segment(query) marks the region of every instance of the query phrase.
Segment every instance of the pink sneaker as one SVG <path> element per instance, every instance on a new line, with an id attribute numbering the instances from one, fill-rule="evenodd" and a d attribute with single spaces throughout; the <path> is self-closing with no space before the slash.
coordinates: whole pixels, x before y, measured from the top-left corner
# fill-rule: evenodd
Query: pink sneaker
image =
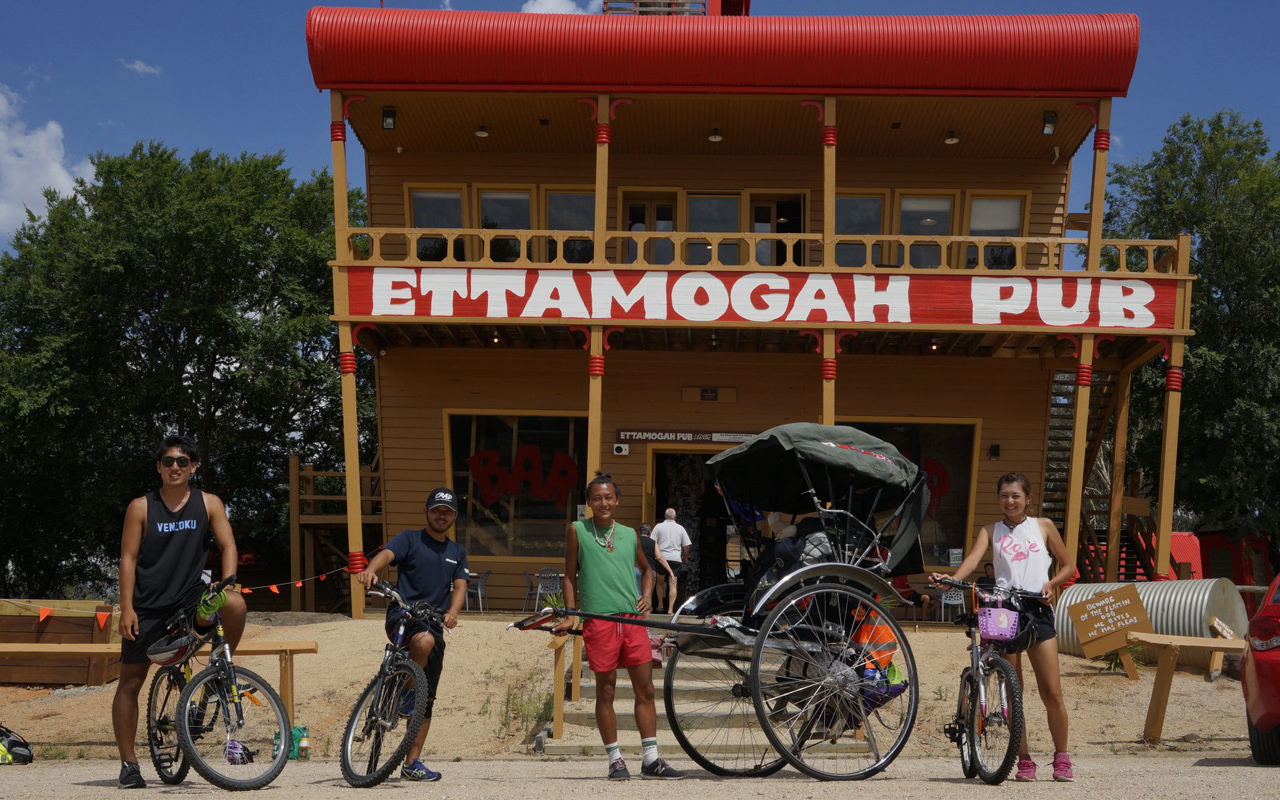
<path id="1" fill-rule="evenodd" d="M 1064 752 L 1055 752 L 1053 760 L 1053 776 L 1055 781 L 1066 782 L 1070 782 L 1074 780 L 1072 768 L 1072 763 L 1068 753 Z"/>
<path id="2" fill-rule="evenodd" d="M 1015 776 L 1015 781 L 1020 782 L 1032 782 L 1036 780 L 1036 772 L 1037 764 L 1028 757 L 1020 757 L 1018 762 L 1017 769 Z"/>

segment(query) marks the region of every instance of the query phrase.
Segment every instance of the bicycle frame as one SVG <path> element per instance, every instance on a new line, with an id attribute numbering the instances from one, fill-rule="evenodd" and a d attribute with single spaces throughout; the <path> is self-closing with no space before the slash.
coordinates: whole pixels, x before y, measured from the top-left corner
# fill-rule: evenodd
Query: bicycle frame
<path id="1" fill-rule="evenodd" d="M 198 644 L 192 655 L 182 661 L 181 668 L 185 679 L 189 681 L 195 673 L 190 664 L 195 652 L 206 643 L 211 644 L 210 665 L 215 666 L 224 674 L 217 691 L 229 695 L 223 697 L 223 708 L 235 710 L 235 720 L 230 719 L 224 710 L 224 721 L 228 727 L 228 734 L 235 734 L 244 724 L 243 710 L 230 645 L 226 638 L 220 614 L 216 611 L 210 620 L 211 630 L 203 635 L 195 632 L 194 611 L 183 610 L 174 623 L 184 631 L 189 631 L 197 638 Z M 202 598 L 209 596 L 233 584 L 237 577 L 233 575 L 207 588 Z M 200 708 L 197 728 L 205 728 L 204 708 Z"/>

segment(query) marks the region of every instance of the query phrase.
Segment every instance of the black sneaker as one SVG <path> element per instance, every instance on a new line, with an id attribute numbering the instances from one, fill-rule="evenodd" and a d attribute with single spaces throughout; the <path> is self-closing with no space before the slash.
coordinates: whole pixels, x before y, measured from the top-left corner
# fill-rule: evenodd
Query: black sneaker
<path id="1" fill-rule="evenodd" d="M 682 779 L 686 777 L 684 773 L 673 768 L 663 758 L 657 758 L 650 764 L 642 766 L 641 777 L 645 779 L 653 779 L 676 780 Z"/>
<path id="2" fill-rule="evenodd" d="M 123 762 L 122 765 L 119 778 L 119 786 L 122 788 L 143 788 L 147 785 L 141 774 L 139 764 L 130 762 Z"/>
<path id="3" fill-rule="evenodd" d="M 608 779 L 618 781 L 625 780 L 629 780 L 631 777 L 625 762 L 622 758 L 616 758 L 610 762 L 608 775 Z"/>

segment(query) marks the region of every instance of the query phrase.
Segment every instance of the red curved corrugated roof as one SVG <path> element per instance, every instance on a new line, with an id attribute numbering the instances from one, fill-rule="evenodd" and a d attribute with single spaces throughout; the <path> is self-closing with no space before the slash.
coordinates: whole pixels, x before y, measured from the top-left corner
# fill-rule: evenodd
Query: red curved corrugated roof
<path id="1" fill-rule="evenodd" d="M 1024 96 L 1124 96 L 1131 78 L 1139 44 L 1139 19 L 1127 14 L 892 17 L 635 17 L 600 15 L 556 15 L 402 9 L 317 7 L 307 14 L 307 43 L 314 80 L 320 89 L 793 93 Z"/>

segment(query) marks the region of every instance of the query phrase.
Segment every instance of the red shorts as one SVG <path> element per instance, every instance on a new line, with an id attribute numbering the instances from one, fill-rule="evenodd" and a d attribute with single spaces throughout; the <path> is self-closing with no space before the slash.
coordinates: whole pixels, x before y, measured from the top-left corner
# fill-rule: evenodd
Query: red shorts
<path id="1" fill-rule="evenodd" d="M 589 668 L 594 672 L 609 672 L 619 668 L 649 663 L 651 659 L 651 651 L 647 629 L 643 626 L 595 619 L 584 620 L 582 633 Z M 642 619 L 639 615 L 628 614 L 619 616 Z"/>

